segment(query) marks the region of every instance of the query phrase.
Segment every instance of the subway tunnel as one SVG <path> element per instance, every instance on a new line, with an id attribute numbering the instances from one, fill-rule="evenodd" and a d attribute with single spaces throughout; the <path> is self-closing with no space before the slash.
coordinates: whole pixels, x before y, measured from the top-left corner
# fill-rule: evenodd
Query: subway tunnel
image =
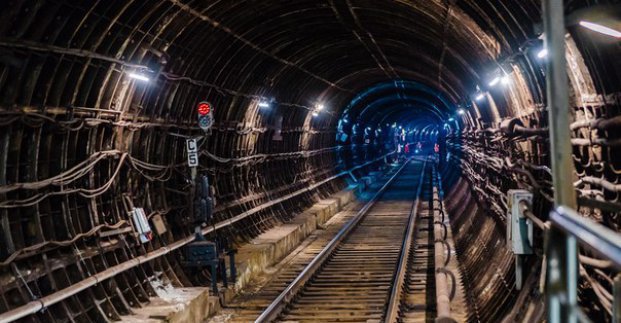
<path id="1" fill-rule="evenodd" d="M 554 246 L 570 246 L 572 240 L 550 214 L 556 208 L 555 193 L 561 187 L 575 195 L 568 208 L 620 249 L 621 99 L 621 2 L 613 0 L 253 0 L 3 0 L 0 7 L 0 322 L 83 322 L 138 321 L 134 313 L 151 310 L 160 291 L 153 281 L 164 281 L 174 289 L 209 287 L 218 309 L 200 316 L 198 322 L 235 306 L 229 294 L 244 293 L 246 272 L 254 272 L 242 253 L 268 233 L 296 222 L 297 218 L 345 191 L 356 192 L 349 204 L 337 203 L 341 209 L 357 213 L 366 202 L 411 196 L 429 210 L 431 233 L 441 213 L 447 260 L 443 267 L 434 269 L 431 255 L 429 276 L 452 282 L 451 311 L 462 313 L 451 320 L 474 322 L 559 322 L 552 313 L 575 312 L 579 321 L 605 322 L 619 320 L 621 303 L 618 249 L 604 249 L 603 242 L 589 242 L 586 233 L 577 236 L 578 246 L 564 256 L 577 262 L 559 273 L 573 272 L 575 283 L 554 283 Z M 192 263 L 186 250 L 204 240 L 217 242 L 223 274 Z M 564 101 L 560 114 L 549 106 L 554 62 L 562 61 Z M 507 236 L 514 215 L 528 231 L 527 254 L 516 254 Z M 562 55 L 555 56 L 544 32 L 554 26 L 550 11 L 562 17 Z M 566 137 L 554 137 L 550 120 L 565 120 Z M 553 158 L 565 158 L 570 176 L 560 177 Z M 303 237 L 270 262 L 292 257 Z M 437 282 L 423 291 L 430 300 L 440 297 Z M 440 302 L 430 301 L 427 322 L 440 312 Z M 558 141 L 567 143 L 564 157 L 554 153 Z M 517 190 L 530 197 L 518 204 L 511 194 Z M 401 299 L 399 314 L 416 307 Z M 230 271 L 236 249 L 239 273 Z M 400 286 L 386 288 L 399 299 Z M 394 182 L 382 198 L 383 183 Z M 294 313 L 295 306 L 286 304 L 284 313 Z M 570 291 L 554 299 L 558 289 Z M 384 313 L 376 321 L 389 321 Z"/>

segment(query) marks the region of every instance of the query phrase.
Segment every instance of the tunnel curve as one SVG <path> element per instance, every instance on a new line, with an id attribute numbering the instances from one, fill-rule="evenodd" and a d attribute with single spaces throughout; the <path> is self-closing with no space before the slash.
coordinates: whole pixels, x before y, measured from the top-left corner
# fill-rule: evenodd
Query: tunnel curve
<path id="1" fill-rule="evenodd" d="M 346 172 L 356 167 L 359 176 L 379 165 L 373 161 L 394 151 L 394 135 L 403 128 L 410 142 L 439 142 L 442 171 L 451 200 L 463 202 L 448 207 L 457 214 L 455 224 L 471 234 L 458 233 L 458 247 L 464 256 L 468 283 L 471 287 L 472 321 L 538 318 L 544 308 L 533 277 L 524 292 L 513 290 L 512 255 L 497 247 L 503 242 L 506 190 L 525 187 L 535 192 L 534 212 L 545 218 L 552 204 L 545 87 L 545 61 L 538 59 L 541 13 L 539 0 L 401 0 L 193 1 L 189 0 L 129 1 L 11 0 L 0 3 L 0 279 L 0 314 L 15 310 L 142 255 L 151 255 L 192 236 L 190 180 L 185 154 L 185 139 L 204 135 L 196 123 L 196 104 L 207 99 L 214 107 L 215 125 L 202 140 L 199 172 L 209 175 L 217 199 L 215 223 L 237 220 L 217 231 L 240 245 L 347 186 Z M 621 68 L 619 43 L 570 24 L 566 41 L 569 66 L 575 182 L 581 197 L 581 212 L 618 231 L 619 133 L 616 121 L 620 111 Z M 149 276 L 163 275 L 181 286 L 205 285 L 209 275 L 192 276 L 178 264 L 179 251 L 172 250 L 28 316 L 29 321 L 78 320 L 115 320 L 131 311 L 131 304 L 147 301 Z M 593 319 L 606 317 L 610 275 L 589 267 L 581 282 L 581 303 Z M 125 233 L 102 237 L 100 233 L 131 227 L 127 213 L 134 206 L 144 207 L 150 217 L 161 217 L 169 230 L 144 246 Z M 567 13 L 619 1 L 567 0 Z M 487 84 L 502 69 L 511 76 L 510 84 L 502 88 Z M 497 265 L 482 270 L 488 254 L 496 255 Z M 489 282 L 490 296 L 483 300 L 481 281 Z M 131 78 L 129 72 L 150 78 L 146 83 Z M 486 230 L 475 240 L 476 224 Z M 478 93 L 486 94 L 481 101 L 474 99 Z M 490 254 L 474 252 L 487 247 Z"/>

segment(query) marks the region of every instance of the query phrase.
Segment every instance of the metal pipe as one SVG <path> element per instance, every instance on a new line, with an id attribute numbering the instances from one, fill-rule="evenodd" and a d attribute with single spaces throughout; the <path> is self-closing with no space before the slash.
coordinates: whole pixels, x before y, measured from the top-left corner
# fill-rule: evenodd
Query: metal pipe
<path id="1" fill-rule="evenodd" d="M 234 217 L 222 221 L 211 227 L 208 227 L 202 230 L 203 236 L 217 229 L 225 227 L 241 220 L 253 214 L 279 203 L 301 194 L 309 192 L 318 187 L 337 178 L 347 175 L 354 171 L 381 160 L 386 157 L 393 154 L 394 152 L 382 156 L 374 160 L 345 171 L 299 190 L 279 198 L 275 199 L 244 212 Z"/>
<path id="2" fill-rule="evenodd" d="M 558 207 L 550 213 L 550 219 L 554 226 L 565 233 L 572 236 L 577 237 L 583 247 L 610 261 L 615 268 L 621 269 L 621 235 L 614 231 L 588 218 L 581 216 L 573 210 L 565 207 Z"/>
<path id="3" fill-rule="evenodd" d="M 157 250 L 135 258 L 109 268 L 61 290 L 6 312 L 0 314 L 0 323 L 11 322 L 39 312 L 39 311 L 64 300 L 82 291 L 116 275 L 139 265 L 160 257 L 182 247 L 191 242 L 196 238 L 192 235 L 161 248 Z M 389 154 L 355 167 L 348 171 L 345 171 L 331 177 L 323 180 L 309 187 L 297 191 L 243 213 L 234 220 L 227 220 L 216 224 L 216 229 L 223 227 L 238 221 L 245 217 L 264 209 L 275 204 L 306 192 L 335 179 L 348 174 L 348 172 L 362 168 L 383 159 L 384 157 L 393 154 Z M 203 235 L 216 230 L 212 227 L 202 230 Z"/>
<path id="4" fill-rule="evenodd" d="M 564 0 L 543 0 L 542 5 L 545 39 L 545 44 L 550 55 L 547 63 L 546 88 L 550 135 L 550 144 L 555 206 L 566 206 L 572 209 L 576 209 L 576 198 L 573 185 L 567 185 L 567 180 L 573 178 L 572 149 L 570 141 L 569 98 L 565 43 Z M 549 323 L 576 322 L 577 290 L 578 269 L 577 262 L 577 244 L 575 238 L 569 236 L 554 227 L 547 231 L 546 248 L 546 287 L 547 315 Z"/>
<path id="5" fill-rule="evenodd" d="M 565 36 L 563 0 L 544 0 L 543 4 L 545 39 L 546 47 L 550 54 L 547 66 L 547 99 L 549 112 L 550 146 L 552 154 L 552 169 L 554 181 L 555 199 L 555 205 L 564 205 L 573 209 L 576 209 L 576 199 L 574 190 L 571 186 L 563 185 L 565 181 L 573 176 L 572 151 L 569 139 L 571 135 L 569 126 L 570 122 L 569 114 L 568 81 L 566 69 L 565 46 Z"/>
<path id="6" fill-rule="evenodd" d="M 450 295 L 450 289 L 447 280 L 447 272 L 446 268 L 447 262 L 447 253 L 450 253 L 450 250 L 445 250 L 445 246 L 449 247 L 445 240 L 445 227 L 440 210 L 442 206 L 433 205 L 434 215 L 433 213 L 434 227 L 434 263 L 435 281 L 436 303 L 436 322 L 455 322 L 451 316 Z M 432 197 L 434 204 L 443 202 L 440 200 L 438 187 L 434 184 Z M 436 181 L 436 169 L 434 166 L 433 171 L 433 177 Z M 438 182 L 441 180 L 437 178 Z"/>
<path id="7" fill-rule="evenodd" d="M 519 204 L 520 210 L 525 216 L 529 219 L 541 230 L 545 230 L 547 226 L 546 225 L 546 224 L 533 213 L 528 202 L 525 200 L 521 200 Z"/>

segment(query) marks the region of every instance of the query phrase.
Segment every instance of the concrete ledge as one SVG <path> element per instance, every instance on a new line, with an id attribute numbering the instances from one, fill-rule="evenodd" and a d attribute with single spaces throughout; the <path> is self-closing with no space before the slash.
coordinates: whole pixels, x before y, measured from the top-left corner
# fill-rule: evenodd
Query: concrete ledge
<path id="1" fill-rule="evenodd" d="M 236 258 L 237 273 L 236 290 L 243 289 L 253 279 L 262 273 L 269 267 L 279 262 L 293 250 L 314 231 L 320 228 L 346 205 L 356 199 L 356 195 L 361 193 L 380 176 L 381 172 L 374 172 L 369 175 L 359 179 L 357 184 L 352 185 L 328 198 L 318 202 L 308 209 L 297 215 L 288 222 L 270 229 L 260 235 L 239 249 Z M 155 279 L 151 282 L 159 297 L 150 298 L 150 303 L 144 307 L 134 309 L 132 315 L 123 316 L 122 321 L 129 322 L 149 323 L 162 322 L 203 322 L 206 318 L 215 314 L 220 310 L 219 297 L 209 296 L 209 288 L 201 287 L 175 288 Z M 231 293 L 232 289 L 223 291 Z"/>
<path id="2" fill-rule="evenodd" d="M 158 297 L 154 297 L 150 298 L 150 302 L 147 306 L 133 309 L 134 314 L 122 317 L 122 321 L 126 322 L 147 323 L 163 322 L 180 323 L 188 322 L 193 323 L 203 322 L 205 318 L 216 313 L 220 310 L 220 305 L 218 297 L 209 295 L 209 288 L 203 287 L 190 287 L 178 288 L 168 287 L 165 292 L 158 291 Z"/>
<path id="3" fill-rule="evenodd" d="M 316 229 L 322 227 L 332 216 L 341 211 L 343 207 L 354 199 L 357 192 L 367 185 L 351 185 L 344 190 L 333 195 L 329 198 L 320 201 L 305 211 L 297 215 L 289 222 L 268 230 L 240 248 L 236 257 L 237 279 L 235 286 L 237 290 L 242 289 L 254 278 L 270 266 L 278 262 L 293 250 Z"/>

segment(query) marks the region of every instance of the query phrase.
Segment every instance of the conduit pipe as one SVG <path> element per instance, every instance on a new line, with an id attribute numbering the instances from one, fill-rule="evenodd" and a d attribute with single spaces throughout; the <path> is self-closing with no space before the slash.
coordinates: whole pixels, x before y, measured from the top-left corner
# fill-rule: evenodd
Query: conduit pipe
<path id="1" fill-rule="evenodd" d="M 434 235 L 434 266 L 435 278 L 436 300 L 436 322 L 456 322 L 451 315 L 451 290 L 447 281 L 447 273 L 448 269 L 446 267 L 450 259 L 450 248 L 446 240 L 448 232 L 446 227 L 447 223 L 446 219 L 442 214 L 442 208 L 438 186 L 441 181 L 434 165 L 433 169 L 432 180 L 438 183 L 436 186 L 432 181 L 433 188 L 432 203 L 433 203 Z"/>

